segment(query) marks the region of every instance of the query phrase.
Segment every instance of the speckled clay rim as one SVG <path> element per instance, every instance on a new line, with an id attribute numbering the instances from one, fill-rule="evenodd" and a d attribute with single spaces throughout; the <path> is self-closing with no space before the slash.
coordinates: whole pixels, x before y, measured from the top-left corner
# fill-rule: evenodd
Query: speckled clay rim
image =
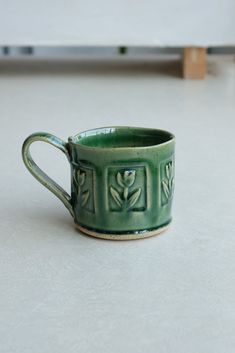
<path id="1" fill-rule="evenodd" d="M 113 234 L 105 233 L 100 233 L 96 231 L 88 229 L 80 225 L 75 223 L 75 227 L 80 231 L 86 234 L 87 235 L 92 236 L 98 238 L 110 240 L 134 240 L 141 239 L 154 236 L 159 234 L 165 231 L 169 228 L 171 222 L 166 225 L 153 230 L 140 233 L 129 233 L 119 234 L 111 233 Z"/>

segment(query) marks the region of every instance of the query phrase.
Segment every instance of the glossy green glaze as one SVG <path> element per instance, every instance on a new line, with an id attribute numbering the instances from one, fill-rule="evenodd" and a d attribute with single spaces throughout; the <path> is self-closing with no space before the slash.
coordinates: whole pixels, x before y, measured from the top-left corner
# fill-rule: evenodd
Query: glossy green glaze
<path id="1" fill-rule="evenodd" d="M 174 186 L 174 150 L 175 140 L 172 134 L 163 130 L 129 127 L 108 127 L 86 131 L 68 139 L 68 144 L 51 134 L 43 133 L 33 134 L 25 140 L 22 151 L 25 164 L 31 173 L 45 186 L 61 199 L 72 215 L 77 226 L 86 233 L 103 238 L 120 239 L 143 238 L 158 232 L 171 222 L 171 211 Z M 34 162 L 29 151 L 29 147 L 32 142 L 41 140 L 47 142 L 62 150 L 66 154 L 71 166 L 71 197 L 57 184 L 48 177 Z"/>

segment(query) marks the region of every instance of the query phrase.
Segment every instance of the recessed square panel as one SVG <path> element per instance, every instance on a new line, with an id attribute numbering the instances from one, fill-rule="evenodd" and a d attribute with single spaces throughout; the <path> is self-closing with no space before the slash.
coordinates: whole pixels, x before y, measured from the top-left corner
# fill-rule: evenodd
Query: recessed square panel
<path id="1" fill-rule="evenodd" d="M 167 205 L 172 198 L 173 197 L 174 187 L 174 164 L 173 160 L 169 160 L 161 163 L 160 167 L 161 187 L 161 204 L 162 206 Z"/>
<path id="2" fill-rule="evenodd" d="M 94 176 L 94 172 L 92 168 L 84 165 L 76 165 L 76 166 L 73 171 L 74 184 L 75 188 L 74 191 L 76 194 L 77 199 L 78 207 L 88 211 L 90 212 L 94 212 L 94 181 L 93 183 Z"/>
<path id="3" fill-rule="evenodd" d="M 146 191 L 146 170 L 145 166 L 127 165 L 122 165 L 118 166 L 108 167 L 108 203 L 110 211 L 118 212 L 122 212 L 145 211 L 146 207 L 147 200 Z"/>

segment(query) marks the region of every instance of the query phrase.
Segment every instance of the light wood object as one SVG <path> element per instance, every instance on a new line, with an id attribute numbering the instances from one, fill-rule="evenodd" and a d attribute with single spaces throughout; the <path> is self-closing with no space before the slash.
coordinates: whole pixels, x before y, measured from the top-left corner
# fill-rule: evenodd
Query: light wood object
<path id="1" fill-rule="evenodd" d="M 183 77 L 187 79 L 202 79 L 205 77 L 206 71 L 206 48 L 192 47 L 188 47 L 183 49 Z"/>

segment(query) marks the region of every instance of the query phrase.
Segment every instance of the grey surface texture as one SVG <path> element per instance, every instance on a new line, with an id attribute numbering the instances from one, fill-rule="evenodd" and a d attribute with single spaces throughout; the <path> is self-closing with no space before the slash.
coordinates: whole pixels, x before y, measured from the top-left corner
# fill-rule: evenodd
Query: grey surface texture
<path id="1" fill-rule="evenodd" d="M 179 78 L 179 61 L 170 59 L 163 62 L 150 59 L 138 60 L 100 61 L 0 62 L 0 121 L 1 141 L 0 158 L 1 162 L 0 181 L 1 194 L 0 211 L 0 353 L 121 353 L 233 353 L 235 345 L 235 259 L 235 190 L 234 175 L 235 139 L 235 66 L 234 57 L 209 58 L 207 78 L 203 81 L 186 81 Z M 117 242 L 100 240 L 83 235 L 74 229 L 73 221 L 62 203 L 32 177 L 25 168 L 21 159 L 21 145 L 25 137 L 35 131 L 48 131 L 64 139 L 82 130 L 108 125 L 132 125 L 162 128 L 174 132 L 176 136 L 176 184 L 172 226 L 169 231 L 156 237 L 138 241 Z M 36 143 L 31 147 L 34 158 L 45 171 L 69 191 L 69 165 L 62 153 L 43 143 Z"/>

